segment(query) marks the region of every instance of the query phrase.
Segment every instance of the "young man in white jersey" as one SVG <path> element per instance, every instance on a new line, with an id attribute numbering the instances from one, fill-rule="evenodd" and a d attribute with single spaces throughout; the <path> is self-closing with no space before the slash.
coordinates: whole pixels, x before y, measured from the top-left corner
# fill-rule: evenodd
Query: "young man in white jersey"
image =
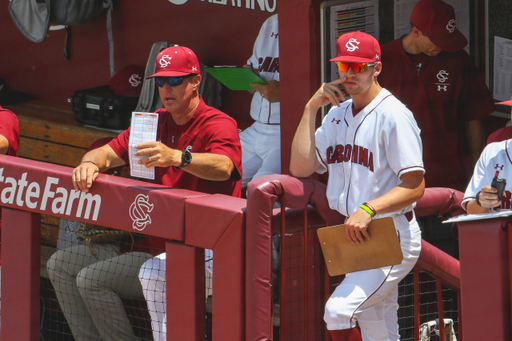
<path id="1" fill-rule="evenodd" d="M 383 66 L 380 61 L 380 46 L 373 36 L 360 32 L 343 34 L 337 41 L 337 56 L 330 61 L 337 62 L 340 76 L 338 80 L 323 84 L 308 102 L 292 143 L 290 171 L 294 176 L 307 177 L 314 172 L 323 173 L 329 171 L 329 179 L 326 194 L 331 208 L 337 210 L 347 217 L 345 224 L 347 238 L 355 244 L 361 244 L 370 239 L 367 228 L 372 219 L 389 216 L 393 218 L 404 257 L 400 265 L 349 273 L 336 289 L 326 304 L 324 319 L 334 341 L 347 340 L 399 340 L 397 317 L 398 282 L 414 267 L 421 249 L 421 234 L 413 213 L 414 204 L 424 193 L 422 146 L 419 129 L 411 112 L 388 91 L 379 85 L 377 78 Z M 316 117 L 320 108 L 333 103 L 333 107 L 324 119 L 320 128 L 315 132 Z M 338 88 L 341 84 L 352 99 L 340 103 L 345 94 Z"/>
<path id="2" fill-rule="evenodd" d="M 243 190 L 252 179 L 265 175 L 281 173 L 281 145 L 280 122 L 280 91 L 278 14 L 274 14 L 265 21 L 261 28 L 253 48 L 253 53 L 247 62 L 268 84 L 250 84 L 255 91 L 252 99 L 250 113 L 252 118 L 255 122 L 249 127 L 240 133 L 240 140 L 242 148 L 242 166 L 243 170 L 242 185 Z"/>
<path id="3" fill-rule="evenodd" d="M 512 139 L 490 143 L 485 148 L 475 166 L 474 173 L 464 195 L 462 206 L 466 210 L 468 214 L 489 213 L 497 208 L 511 209 L 512 193 Z M 505 179 L 506 184 L 501 197 L 498 197 L 498 188 L 491 186 L 495 177 Z M 508 101 L 496 103 L 497 104 L 512 106 L 512 98 Z"/>

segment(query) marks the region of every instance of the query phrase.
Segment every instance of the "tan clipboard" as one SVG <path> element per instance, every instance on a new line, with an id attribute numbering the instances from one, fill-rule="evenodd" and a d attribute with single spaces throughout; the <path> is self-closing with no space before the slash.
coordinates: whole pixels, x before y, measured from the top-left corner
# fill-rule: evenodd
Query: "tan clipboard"
<path id="1" fill-rule="evenodd" d="M 384 218 L 372 220 L 367 230 L 371 237 L 370 240 L 365 240 L 365 244 L 354 244 L 345 237 L 345 225 L 336 225 L 318 229 L 317 232 L 322 249 L 327 268 L 330 276 L 337 276 L 353 272 L 400 264 L 404 259 L 393 220 L 390 216 Z"/>

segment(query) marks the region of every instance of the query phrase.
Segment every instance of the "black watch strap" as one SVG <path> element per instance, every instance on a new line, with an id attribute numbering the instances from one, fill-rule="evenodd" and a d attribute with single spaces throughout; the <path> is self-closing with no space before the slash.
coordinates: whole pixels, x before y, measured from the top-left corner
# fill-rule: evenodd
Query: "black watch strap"
<path id="1" fill-rule="evenodd" d="M 479 200 L 479 196 L 481 192 L 480 190 L 476 195 L 475 198 L 476 204 L 479 206 L 481 206 L 481 204 Z"/>
<path id="2" fill-rule="evenodd" d="M 187 150 L 183 150 L 182 153 L 182 161 L 181 165 L 176 168 L 181 169 L 185 167 L 190 164 L 192 160 L 192 156 L 190 152 Z"/>

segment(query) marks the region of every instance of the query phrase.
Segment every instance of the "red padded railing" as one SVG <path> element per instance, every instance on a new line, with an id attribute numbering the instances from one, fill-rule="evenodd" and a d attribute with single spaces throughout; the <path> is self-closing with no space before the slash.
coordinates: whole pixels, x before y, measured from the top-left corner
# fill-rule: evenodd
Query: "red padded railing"
<path id="1" fill-rule="evenodd" d="M 167 258 L 167 273 L 172 273 L 172 269 L 180 269 L 180 279 L 167 281 L 167 318 L 170 323 L 167 336 L 169 340 L 203 341 L 205 337 L 205 327 L 204 248 L 214 249 L 215 258 L 213 312 L 214 316 L 212 331 L 214 341 L 241 340 L 245 337 L 244 247 L 244 216 L 245 200 L 222 195 L 209 195 L 191 191 L 176 189 L 123 178 L 99 175 L 89 196 L 73 190 L 71 180 L 72 168 L 1 155 L 0 160 L 0 203 L 2 210 L 2 340 L 39 340 L 40 252 L 40 215 L 44 214 L 67 218 L 130 231 L 137 227 L 137 232 L 167 239 L 166 252 L 171 256 Z M 137 196 L 142 196 L 148 204 L 137 207 Z M 133 219 L 140 219 L 137 226 Z"/>
<path id="2" fill-rule="evenodd" d="M 282 237 L 301 229 L 303 244 L 302 267 L 304 283 L 302 288 L 308 288 L 308 229 L 328 225 L 341 224 L 345 218 L 337 212 L 329 209 L 325 195 L 325 185 L 311 179 L 298 179 L 284 175 L 270 175 L 253 180 L 248 187 L 247 227 L 246 252 L 247 261 L 246 296 L 246 315 L 253 313 L 253 317 L 247 323 L 247 341 L 272 340 L 272 312 L 271 299 L 272 295 L 271 268 L 271 250 L 270 237 L 273 232 L 279 232 Z M 439 315 L 440 320 L 443 321 L 441 285 L 444 285 L 455 291 L 460 291 L 460 270 L 458 261 L 424 241 L 424 246 L 417 269 L 428 273 L 437 280 Z M 448 189 L 438 188 L 427 190 L 422 202 L 418 203 L 417 214 L 426 215 L 436 214 L 443 215 L 456 215 L 462 212 L 460 205 L 462 193 Z M 311 340 L 318 339 L 319 335 L 311 332 L 310 327 L 308 290 L 304 290 L 302 299 L 303 321 L 301 321 L 301 340 Z M 282 320 L 289 309 L 286 304 L 285 295 L 281 294 L 280 307 L 280 332 L 281 340 L 287 340 L 288 333 Z M 286 272 L 281 264 L 280 293 L 287 291 L 286 283 Z M 285 238 L 281 237 L 281 261 L 286 258 Z M 419 329 L 419 298 L 416 298 L 416 329 Z M 325 298 L 330 295 L 330 279 L 326 276 L 325 285 Z M 277 201 L 281 204 L 280 215 L 273 208 Z M 323 332 L 325 340 L 330 340 L 330 336 Z"/>

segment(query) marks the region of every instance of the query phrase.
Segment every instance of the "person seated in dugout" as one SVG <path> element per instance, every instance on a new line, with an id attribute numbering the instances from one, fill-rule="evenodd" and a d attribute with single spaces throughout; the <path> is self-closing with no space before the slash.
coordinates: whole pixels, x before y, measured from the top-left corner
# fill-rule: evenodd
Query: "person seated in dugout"
<path id="1" fill-rule="evenodd" d="M 142 157 L 140 163 L 149 168 L 155 168 L 155 183 L 212 194 L 217 193 L 241 197 L 241 149 L 236 121 L 224 113 L 205 104 L 198 90 L 202 79 L 198 59 L 191 49 L 180 46 L 174 46 L 161 51 L 156 60 L 156 73 L 146 78 L 154 78 L 164 107 L 156 111 L 159 115 L 157 141 L 138 144 L 135 155 Z M 75 340 L 106 340 L 133 341 L 137 340 L 120 298 L 143 298 L 143 289 L 139 281 L 139 272 L 143 263 L 164 252 L 165 239 L 143 236 L 134 245 L 130 252 L 116 243 L 94 245 L 95 256 L 87 245 L 80 245 L 56 252 L 49 260 L 47 266 L 49 275 L 61 308 L 73 334 Z M 94 183 L 100 172 L 129 163 L 129 144 L 130 127 L 106 145 L 86 153 L 81 162 L 73 171 L 72 180 L 75 189 L 85 192 L 94 191 Z"/>
<path id="2" fill-rule="evenodd" d="M 5 109 L 0 106 L 0 154 L 8 155 L 13 156 L 18 156 L 19 146 L 19 124 L 18 119 L 12 111 Z M 1 209 L 0 211 L 0 232 L 1 230 Z M 0 256 L 1 254 L 1 238 L 0 240 Z M 0 266 L 1 264 L 1 257 L 0 259 Z M 1 297 L 1 291 L 0 293 L 0 299 Z M 1 272 L 0 273 L 1 278 Z"/>
<path id="3" fill-rule="evenodd" d="M 500 140 L 499 138 L 497 142 L 492 142 L 487 145 L 483 151 L 475 167 L 473 175 L 464 195 L 462 206 L 468 214 L 489 213 L 500 208 L 511 209 L 512 185 L 512 163 L 510 157 L 512 154 L 512 139 Z M 512 106 L 512 97 L 511 100 L 497 103 L 499 105 L 503 105 Z"/>
<path id="4" fill-rule="evenodd" d="M 511 109 L 511 116 L 510 121 L 508 121 L 506 126 L 502 128 L 497 130 L 488 136 L 487 140 L 487 144 L 489 144 L 493 142 L 498 142 L 512 138 L 512 107 Z M 509 101 L 500 102 L 496 104 L 499 104 L 508 106 L 512 106 L 512 96 Z"/>
<path id="5" fill-rule="evenodd" d="M 59 224 L 59 234 L 57 242 L 57 250 L 61 250 L 77 245 L 85 245 L 86 241 L 82 238 L 78 236 L 76 232 L 80 229 L 81 222 L 73 219 L 61 218 Z M 103 174 L 113 175 L 125 177 L 129 177 L 128 167 L 118 167 L 109 169 L 103 172 Z M 110 137 L 105 137 L 97 140 L 91 144 L 87 151 L 91 151 L 92 150 L 101 147 L 109 142 L 114 138 Z"/>

